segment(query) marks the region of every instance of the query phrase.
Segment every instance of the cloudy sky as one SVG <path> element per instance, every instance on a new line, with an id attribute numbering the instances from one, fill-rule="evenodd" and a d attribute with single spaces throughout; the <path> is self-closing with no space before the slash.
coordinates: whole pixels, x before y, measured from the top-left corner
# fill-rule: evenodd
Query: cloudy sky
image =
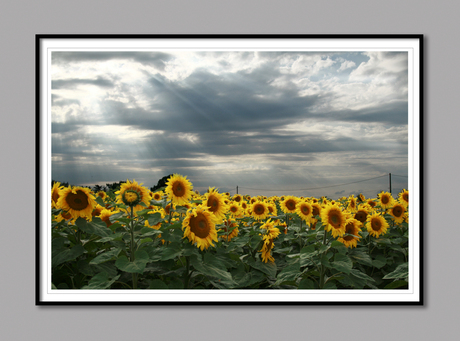
<path id="1" fill-rule="evenodd" d="M 203 193 L 209 186 L 235 194 L 237 185 L 240 194 L 316 196 L 326 195 L 333 198 L 362 192 L 368 197 L 375 197 L 380 190 L 389 191 L 388 173 L 392 173 L 392 189 L 394 194 L 407 187 L 408 165 L 408 61 L 406 52 L 287 52 L 233 51 L 229 52 L 191 51 L 137 52 L 120 51 L 116 52 L 53 52 L 51 69 L 52 123 L 52 179 L 77 185 L 96 185 L 134 179 L 150 188 L 165 175 L 177 173 L 188 177 L 196 189 Z"/>

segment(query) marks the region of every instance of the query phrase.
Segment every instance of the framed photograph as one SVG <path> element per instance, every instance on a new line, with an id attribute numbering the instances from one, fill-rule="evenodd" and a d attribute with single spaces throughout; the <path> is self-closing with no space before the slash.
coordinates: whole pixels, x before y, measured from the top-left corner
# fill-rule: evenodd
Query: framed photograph
<path id="1" fill-rule="evenodd" d="M 415 305 L 423 305 L 422 151 L 423 143 L 423 35 L 53 35 L 37 34 L 36 45 L 36 305 Z"/>

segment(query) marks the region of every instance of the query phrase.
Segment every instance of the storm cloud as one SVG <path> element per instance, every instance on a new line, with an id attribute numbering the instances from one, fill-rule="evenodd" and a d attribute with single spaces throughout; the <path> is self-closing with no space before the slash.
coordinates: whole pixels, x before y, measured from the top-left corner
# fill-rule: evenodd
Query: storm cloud
<path id="1" fill-rule="evenodd" d="M 250 52 L 52 52 L 52 179 L 79 185 L 104 184 L 132 178 L 150 187 L 166 174 L 177 173 L 187 176 L 198 190 L 202 191 L 211 186 L 234 194 L 238 185 L 241 193 L 269 195 L 289 194 L 300 195 L 348 195 L 360 190 L 367 196 L 375 196 L 378 190 L 388 190 L 388 173 L 401 175 L 392 181 L 395 189 L 407 188 L 408 160 L 408 70 L 407 53 L 393 52 Z M 366 179 L 376 179 L 354 186 L 330 187 L 335 184 L 346 184 Z"/>

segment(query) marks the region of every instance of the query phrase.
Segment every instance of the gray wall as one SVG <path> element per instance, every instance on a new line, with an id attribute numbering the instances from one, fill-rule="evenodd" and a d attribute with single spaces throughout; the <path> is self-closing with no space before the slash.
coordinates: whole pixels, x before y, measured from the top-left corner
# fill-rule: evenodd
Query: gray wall
<path id="1" fill-rule="evenodd" d="M 329 340 L 416 340 L 453 340 L 458 329 L 457 316 L 459 274 L 458 270 L 457 232 L 459 225 L 456 218 L 459 183 L 456 179 L 459 166 L 457 151 L 459 119 L 458 110 L 453 99 L 458 99 L 459 86 L 458 75 L 458 22 L 459 4 L 453 1 L 346 1 L 336 0 L 311 2 L 288 0 L 283 1 L 257 0 L 147 1 L 143 0 L 119 1 L 82 0 L 78 1 L 4 1 L 0 6 L 1 48 L 0 58 L 1 134 L 2 185 L 1 190 L 1 301 L 0 336 L 2 340 L 99 340 L 137 338 L 170 339 L 184 338 L 233 340 L 238 339 L 276 339 L 297 338 Z M 426 303 L 424 307 L 124 307 L 35 307 L 35 101 L 35 34 L 55 33 L 151 33 L 242 33 L 312 34 L 337 33 L 420 33 L 425 35 L 425 79 L 424 184 L 425 272 Z"/>

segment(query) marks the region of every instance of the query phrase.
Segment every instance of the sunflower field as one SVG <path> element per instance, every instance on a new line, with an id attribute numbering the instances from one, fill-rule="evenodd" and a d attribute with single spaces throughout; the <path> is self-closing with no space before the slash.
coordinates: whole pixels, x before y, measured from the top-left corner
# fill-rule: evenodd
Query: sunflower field
<path id="1" fill-rule="evenodd" d="M 121 184 L 119 191 L 95 192 L 86 187 L 53 185 L 51 192 L 52 220 L 52 289 L 324 289 L 408 289 L 408 254 L 409 192 L 403 189 L 396 199 L 389 192 L 380 192 L 376 198 L 365 198 L 362 194 L 338 199 L 288 196 L 271 197 L 221 193 L 211 186 L 204 195 L 193 190 L 193 184 L 184 176 L 175 173 L 168 180 L 165 187 L 153 192 L 134 180 Z"/>

